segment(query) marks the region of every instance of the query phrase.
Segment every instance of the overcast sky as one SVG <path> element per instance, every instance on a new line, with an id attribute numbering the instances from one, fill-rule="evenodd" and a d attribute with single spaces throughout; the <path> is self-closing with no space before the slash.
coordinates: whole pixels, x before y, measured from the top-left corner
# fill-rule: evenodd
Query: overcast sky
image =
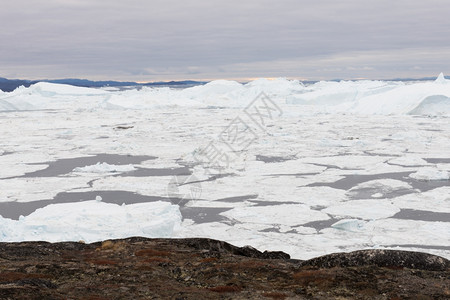
<path id="1" fill-rule="evenodd" d="M 226 0 L 127 0 L 15 0 L 2 2 L 0 9 L 0 77 L 34 79 L 75 77 L 80 78 L 146 81 L 190 79 L 244 79 L 262 77 L 283 77 L 303 79 L 364 78 L 380 79 L 387 78 L 437 76 L 441 71 L 450 75 L 450 1 L 446 0 L 315 0 Z"/>

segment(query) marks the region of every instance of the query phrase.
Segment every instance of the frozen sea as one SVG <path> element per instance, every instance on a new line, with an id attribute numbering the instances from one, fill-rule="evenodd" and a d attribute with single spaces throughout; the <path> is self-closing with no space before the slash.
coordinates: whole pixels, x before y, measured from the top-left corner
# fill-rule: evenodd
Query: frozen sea
<path id="1" fill-rule="evenodd" d="M 278 79 L 273 80 L 261 79 L 244 84 L 232 81 L 218 80 L 205 85 L 179 89 L 145 87 L 139 90 L 92 89 L 45 83 L 40 83 L 8 93 L 0 92 L 0 241 L 44 240 L 49 241 L 92 241 L 133 236 L 160 237 L 207 237 L 224 240 L 239 246 L 250 245 L 261 250 L 282 250 L 295 258 L 306 259 L 328 253 L 361 249 L 386 248 L 428 252 L 450 258 L 450 82 L 441 75 L 433 82 L 354 81 L 322 82 L 306 85 L 294 80 Z"/>

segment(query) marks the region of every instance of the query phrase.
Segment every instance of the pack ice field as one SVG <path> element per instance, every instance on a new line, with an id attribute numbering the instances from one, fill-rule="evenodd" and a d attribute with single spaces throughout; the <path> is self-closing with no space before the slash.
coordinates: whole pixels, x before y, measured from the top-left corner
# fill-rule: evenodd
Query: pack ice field
<path id="1" fill-rule="evenodd" d="M 359 81 L 321 82 L 304 86 L 300 81 L 281 79 L 260 79 L 244 84 L 233 81 L 220 80 L 189 88 L 93 89 L 45 83 L 40 83 L 8 93 L 0 92 L 0 241 L 42 240 L 51 241 L 95 241 L 133 236 L 160 237 L 207 237 L 224 240 L 238 246 L 251 245 L 262 250 L 282 250 L 295 258 L 306 259 L 333 252 L 373 248 L 403 249 L 433 253 L 450 259 L 450 82 L 441 75 L 435 81 L 421 82 Z"/>

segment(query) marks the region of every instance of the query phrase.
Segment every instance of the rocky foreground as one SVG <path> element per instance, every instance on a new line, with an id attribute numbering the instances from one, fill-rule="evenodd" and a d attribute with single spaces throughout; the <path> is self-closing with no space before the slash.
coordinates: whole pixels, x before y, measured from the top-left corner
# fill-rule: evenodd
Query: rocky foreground
<path id="1" fill-rule="evenodd" d="M 0 243 L 0 299 L 7 299 L 450 299 L 450 261 L 440 257 L 422 253 L 401 251 L 369 250 L 329 255 L 305 261 L 291 259 L 284 252 L 261 252 L 250 247 L 239 248 L 224 242 L 208 239 L 150 239 L 138 237 L 90 244 L 69 242 L 59 243 L 33 242 L 13 243 Z"/>

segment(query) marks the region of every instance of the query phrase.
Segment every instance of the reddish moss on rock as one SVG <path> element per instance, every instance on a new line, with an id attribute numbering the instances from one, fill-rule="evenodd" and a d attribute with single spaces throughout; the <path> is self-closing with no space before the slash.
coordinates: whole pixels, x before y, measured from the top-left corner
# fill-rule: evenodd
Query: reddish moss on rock
<path id="1" fill-rule="evenodd" d="M 303 285 L 310 285 L 310 284 L 323 287 L 331 285 L 334 281 L 335 279 L 335 275 L 333 274 L 328 270 L 306 270 L 304 271 L 298 272 L 293 274 L 293 278 L 297 281 Z"/>
<path id="2" fill-rule="evenodd" d="M 141 262 L 148 263 L 169 263 L 170 261 L 171 260 L 160 257 L 150 257 L 152 258 L 145 259 Z"/>
<path id="3" fill-rule="evenodd" d="M 209 290 L 214 292 L 221 293 L 236 293 L 241 291 L 242 289 L 236 286 L 217 286 L 215 287 L 209 288 Z"/>
<path id="4" fill-rule="evenodd" d="M 275 299 L 283 299 L 287 298 L 287 295 L 283 293 L 275 292 L 267 292 L 269 293 L 264 293 L 263 296 L 268 298 Z"/>
<path id="5" fill-rule="evenodd" d="M 138 256 L 170 256 L 171 254 L 170 252 L 154 250 L 155 249 L 143 249 L 135 252 L 135 255 Z"/>
<path id="6" fill-rule="evenodd" d="M 24 279 L 47 278 L 51 278 L 50 277 L 49 275 L 41 274 L 28 273 L 12 272 L 6 272 L 4 273 L 0 273 L 0 282 L 11 282 Z"/>
<path id="7" fill-rule="evenodd" d="M 117 263 L 116 261 L 108 259 L 92 259 L 85 261 L 88 263 L 90 263 L 98 265 L 116 265 Z"/>
<path id="8" fill-rule="evenodd" d="M 214 257 L 210 257 L 200 260 L 200 263 L 205 263 L 214 262 L 218 261 L 218 259 Z"/>

